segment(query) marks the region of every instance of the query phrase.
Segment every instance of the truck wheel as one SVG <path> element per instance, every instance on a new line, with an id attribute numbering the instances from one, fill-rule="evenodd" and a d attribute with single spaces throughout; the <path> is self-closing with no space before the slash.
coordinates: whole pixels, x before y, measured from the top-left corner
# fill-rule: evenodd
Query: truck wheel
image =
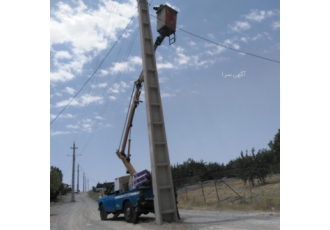
<path id="1" fill-rule="evenodd" d="M 103 207 L 103 205 L 101 205 L 100 208 L 100 216 L 101 220 L 106 220 L 107 218 L 107 214 L 108 216 L 107 211 L 106 213 Z"/>
<path id="2" fill-rule="evenodd" d="M 131 201 L 127 201 L 125 204 L 124 209 L 124 213 L 125 219 L 127 223 L 132 223 L 134 219 L 136 214 L 135 209 L 136 208 L 133 208 L 130 202 Z"/>

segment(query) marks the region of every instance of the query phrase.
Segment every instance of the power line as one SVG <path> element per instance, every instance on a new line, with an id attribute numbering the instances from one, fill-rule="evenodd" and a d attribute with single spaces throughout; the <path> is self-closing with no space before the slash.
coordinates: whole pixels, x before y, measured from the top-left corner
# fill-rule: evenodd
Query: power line
<path id="1" fill-rule="evenodd" d="M 257 55 L 247 52 L 235 49 L 221 44 L 215 42 L 208 39 L 192 33 L 181 28 L 177 27 L 177 29 L 182 31 L 186 33 L 201 39 L 211 43 L 215 45 L 223 47 L 227 49 L 228 49 L 241 53 L 252 56 L 266 60 L 278 63 L 280 63 L 279 61 L 271 59 Z M 153 17 L 157 18 L 157 17 L 151 14 L 149 14 Z M 162 20 L 160 19 L 158 18 L 158 20 Z"/>
<path id="2" fill-rule="evenodd" d="M 125 28 L 117 40 L 109 51 L 100 63 L 96 70 L 94 72 L 85 83 L 82 87 L 74 96 L 69 102 L 60 112 L 51 122 L 50 125 L 56 120 L 59 116 L 70 104 L 82 90 L 95 74 L 101 66 L 107 57 L 113 49 L 120 39 L 128 27 L 130 23 L 131 23 L 135 16 L 135 14 L 131 19 L 130 21 Z"/>
<path id="3" fill-rule="evenodd" d="M 137 34 L 137 28 L 132 38 L 131 42 L 123 60 L 126 62 L 130 53 L 134 42 Z M 95 125 L 93 129 L 93 132 L 88 141 L 86 141 L 82 151 L 83 153 L 85 149 L 86 148 L 93 137 L 94 134 L 97 129 L 100 122 L 100 119 Z M 104 117 L 103 116 L 109 104 L 110 98 L 113 94 L 113 92 L 110 92 L 110 94 L 102 111 L 100 111 L 100 116 Z M 121 76 L 122 69 L 125 67 L 123 65 L 118 72 L 114 85 L 117 84 Z M 119 50 L 116 60 L 117 61 L 120 51 Z M 104 88 L 102 95 L 104 95 L 105 90 Z M 121 45 L 120 49 L 121 51 L 122 46 Z M 96 111 L 98 109 L 95 109 L 95 113 Z M 85 131 L 84 136 L 86 133 Z"/>

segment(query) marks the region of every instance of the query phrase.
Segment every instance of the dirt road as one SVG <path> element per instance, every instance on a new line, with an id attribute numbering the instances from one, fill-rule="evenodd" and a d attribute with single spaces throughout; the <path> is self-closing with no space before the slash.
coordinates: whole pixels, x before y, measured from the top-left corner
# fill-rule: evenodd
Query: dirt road
<path id="1" fill-rule="evenodd" d="M 117 220 L 113 221 L 109 220 L 101 222 L 97 208 L 97 203 L 88 197 L 87 193 L 81 193 L 75 195 L 76 202 L 70 202 L 70 195 L 60 202 L 52 203 L 50 209 L 50 230 L 113 230 L 154 229 L 175 229 L 179 230 L 188 229 L 211 229 L 234 230 L 242 229 L 247 230 L 254 230 L 258 229 L 263 230 L 280 230 L 280 215 L 277 213 L 251 212 L 217 211 L 179 210 L 181 219 L 178 223 L 165 223 L 161 226 L 156 226 L 154 214 L 142 215 L 138 224 L 135 225 L 126 223 L 122 214 L 120 215 Z"/>

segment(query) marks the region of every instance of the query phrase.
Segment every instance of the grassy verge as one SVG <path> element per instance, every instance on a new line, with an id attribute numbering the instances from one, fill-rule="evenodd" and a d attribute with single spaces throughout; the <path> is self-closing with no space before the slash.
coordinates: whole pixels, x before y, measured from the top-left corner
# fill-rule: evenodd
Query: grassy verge
<path id="1" fill-rule="evenodd" d="M 93 200 L 98 201 L 98 199 L 100 195 L 100 193 L 98 192 L 93 192 L 91 189 L 88 193 L 89 197 Z"/>
<path id="2" fill-rule="evenodd" d="M 224 210 L 256 210 L 280 212 L 280 175 L 278 174 L 266 179 L 267 180 L 266 184 L 262 185 L 257 184 L 250 190 L 249 184 L 244 185 L 243 181 L 235 179 L 226 180 L 224 184 L 223 182 L 210 183 L 203 185 L 203 189 L 200 185 L 194 186 L 189 186 L 178 191 L 178 207 L 186 209 Z M 97 201 L 101 193 L 97 192 L 89 191 L 88 194 L 91 199 Z M 252 193 L 252 199 L 250 198 Z"/>
<path id="3" fill-rule="evenodd" d="M 245 186 L 241 180 L 236 179 L 232 179 L 222 182 L 210 183 L 201 187 L 201 185 L 184 188 L 178 191 L 178 204 L 179 208 L 192 209 L 224 210 L 254 210 L 271 211 L 280 212 L 280 174 L 268 178 L 266 184 L 253 186 L 250 193 L 250 188 L 248 182 Z"/>

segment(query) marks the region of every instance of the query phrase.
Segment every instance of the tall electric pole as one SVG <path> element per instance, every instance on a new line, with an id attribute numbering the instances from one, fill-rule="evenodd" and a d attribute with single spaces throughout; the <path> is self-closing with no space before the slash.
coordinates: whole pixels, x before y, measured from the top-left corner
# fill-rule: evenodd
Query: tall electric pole
<path id="1" fill-rule="evenodd" d="M 178 221 L 176 204 L 170 164 L 165 128 L 159 84 L 158 75 L 154 50 L 152 34 L 149 13 L 149 5 L 147 0 L 137 0 L 139 17 L 140 37 L 143 66 L 143 76 L 145 88 L 145 99 L 146 105 L 150 154 L 151 162 L 152 182 L 154 198 L 154 205 L 156 221 L 157 225 L 161 225 L 165 221 Z"/>
<path id="2" fill-rule="evenodd" d="M 74 177 L 75 169 L 75 149 L 79 149 L 78 148 L 77 146 L 77 148 L 75 147 L 75 143 L 73 143 L 73 147 L 70 148 L 73 149 L 73 158 L 72 173 L 72 179 L 71 194 L 71 202 L 74 202 L 75 201 L 74 194 L 74 179 L 75 175 Z"/>

